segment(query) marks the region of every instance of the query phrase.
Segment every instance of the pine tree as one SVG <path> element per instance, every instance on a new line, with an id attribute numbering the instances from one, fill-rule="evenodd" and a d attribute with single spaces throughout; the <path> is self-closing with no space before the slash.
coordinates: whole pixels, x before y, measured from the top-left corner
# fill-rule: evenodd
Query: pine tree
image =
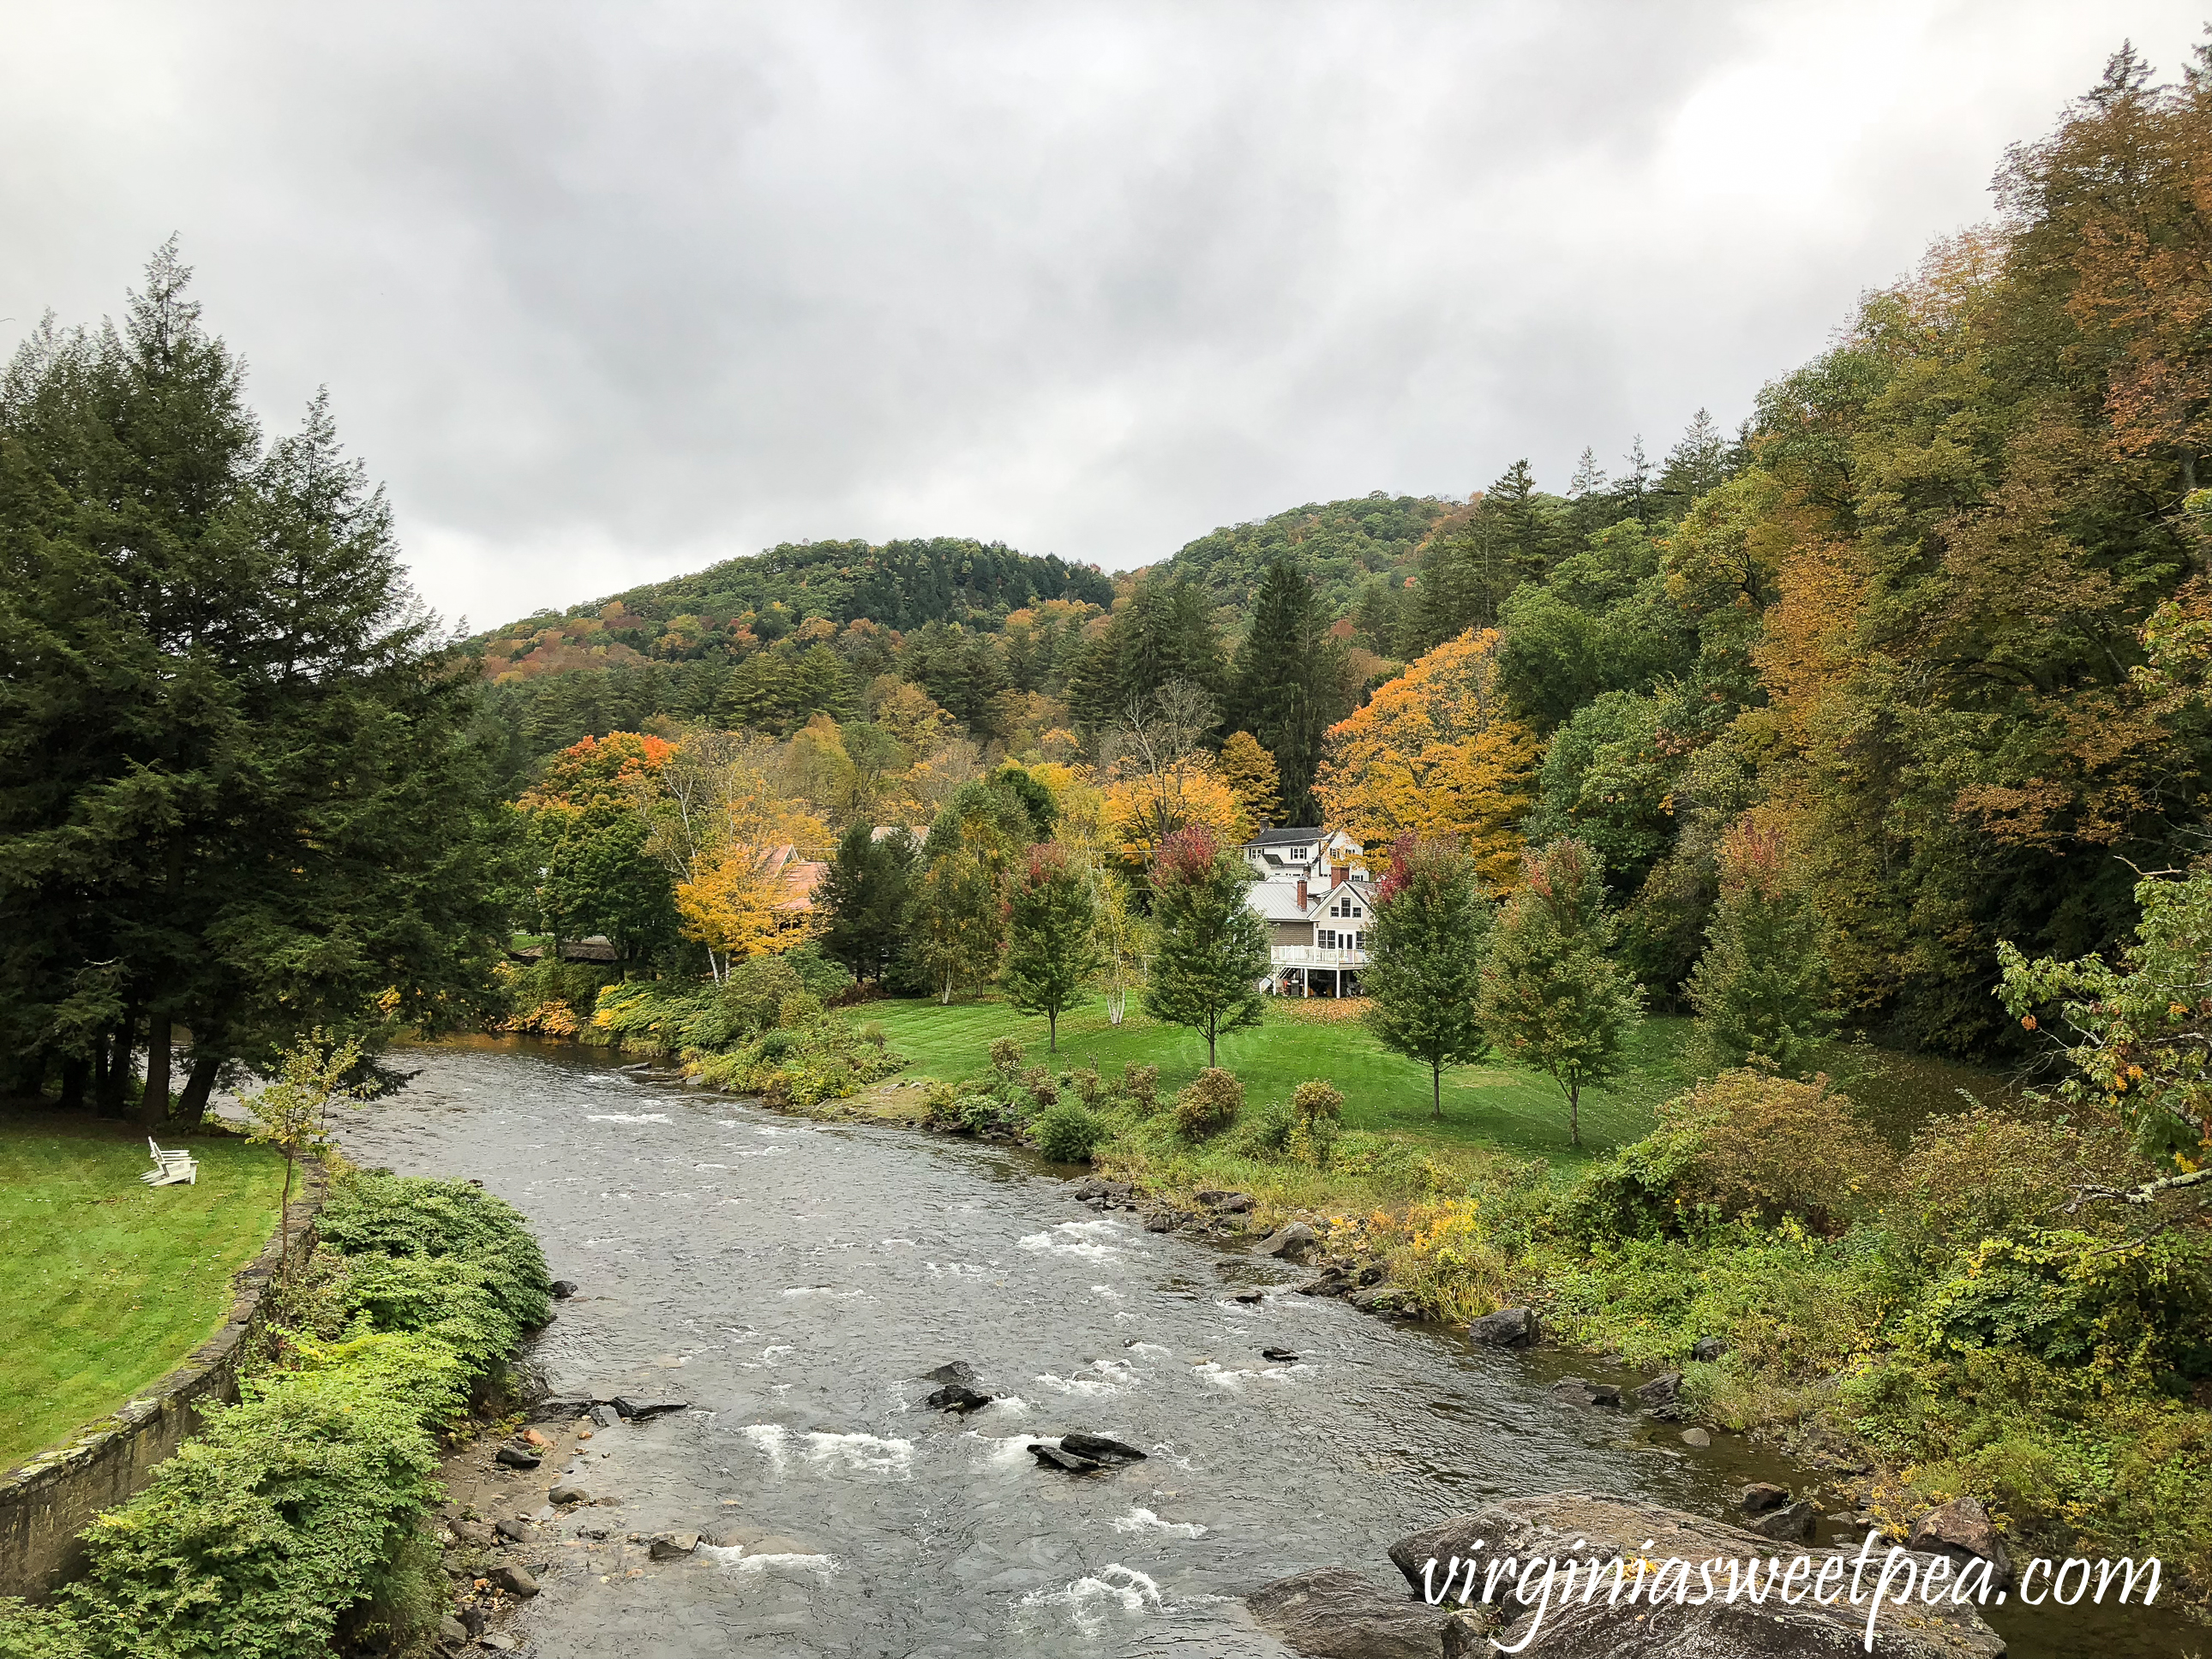
<path id="1" fill-rule="evenodd" d="M 881 984 L 890 971 L 902 944 L 916 850 L 910 833 L 902 829 L 879 839 L 866 822 L 854 822 L 842 836 L 817 896 L 817 904 L 828 918 L 822 939 L 823 949 L 863 981 Z"/>
<path id="2" fill-rule="evenodd" d="M 1579 1094 L 1616 1076 L 1623 1066 L 1626 1036 L 1642 1018 L 1642 990 L 1609 956 L 1618 924 L 1606 907 L 1602 869 L 1591 850 L 1577 840 L 1562 840 L 1526 856 L 1523 884 L 1509 900 L 1498 921 L 1481 975 L 1480 1019 L 1492 1040 L 1510 1058 L 1547 1073 L 1561 1088 L 1570 1104 L 1571 1140 L 1579 1149 Z"/>
<path id="3" fill-rule="evenodd" d="M 1292 823 L 1315 823 L 1319 808 L 1311 793 L 1328 728 L 1346 712 L 1341 651 L 1328 635 L 1309 579 L 1286 560 L 1278 559 L 1269 567 L 1258 597 L 1250 628 L 1237 653 L 1231 672 L 1228 723 L 1249 732 L 1272 756 L 1279 770 L 1282 808 Z"/>
<path id="4" fill-rule="evenodd" d="M 1250 732 L 1242 731 L 1232 733 L 1224 742 L 1217 760 L 1218 775 L 1237 801 L 1252 834 L 1282 821 L 1278 769 L 1273 757 Z"/>
<path id="5" fill-rule="evenodd" d="M 1048 1052 L 1057 1053 L 1057 1020 L 1061 1013 L 1081 1000 L 1085 981 L 1102 964 L 1096 937 L 1097 913 L 1089 872 L 1070 860 L 1060 846 L 1048 842 L 1030 847 L 1027 866 L 1012 884 L 1008 899 L 1008 946 L 1000 981 L 1011 1004 L 1022 1012 L 1043 1014 L 1048 1018 Z"/>
<path id="6" fill-rule="evenodd" d="M 1264 923 L 1244 898 L 1251 873 L 1236 853 L 1220 848 L 1206 830 L 1195 826 L 1177 831 L 1164 841 L 1152 872 L 1158 947 L 1145 997 L 1146 1010 L 1155 1018 L 1198 1031 L 1207 1040 L 1209 1068 L 1216 1065 L 1218 1037 L 1224 1032 L 1258 1024 L 1262 1008 L 1258 987 L 1268 971 L 1269 954 Z"/>
<path id="7" fill-rule="evenodd" d="M 1825 1012 L 1827 978 L 1816 917 L 1805 895 L 1787 880 L 1780 834 L 1743 827 L 1732 831 L 1722 848 L 1722 895 L 1707 936 L 1707 946 L 1688 981 L 1687 992 L 1695 1012 L 1701 1069 L 1716 1072 L 1751 1064 L 1768 1067 L 1786 1077 L 1803 1079 L 1831 1024 Z"/>
<path id="8" fill-rule="evenodd" d="M 1361 988 L 1370 1001 L 1365 1022 L 1385 1048 L 1427 1066 L 1431 1072 L 1433 1117 L 1441 1121 L 1441 1072 L 1445 1066 L 1476 1061 L 1489 1054 L 1491 1044 L 1478 1016 L 1483 957 L 1492 917 L 1471 859 L 1455 842 L 1407 837 L 1393 848 L 1391 866 L 1376 895 L 1373 925 L 1368 939 L 1370 963 L 1360 975 Z"/>

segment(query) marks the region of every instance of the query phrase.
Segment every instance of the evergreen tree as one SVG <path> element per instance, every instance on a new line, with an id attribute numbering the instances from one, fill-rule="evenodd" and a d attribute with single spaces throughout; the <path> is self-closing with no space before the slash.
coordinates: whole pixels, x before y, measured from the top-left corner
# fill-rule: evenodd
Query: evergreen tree
<path id="1" fill-rule="evenodd" d="M 1723 844 L 1721 897 L 1707 936 L 1707 946 L 1688 981 L 1688 996 L 1696 1012 L 1700 1069 L 1715 1073 L 1750 1064 L 1762 1066 L 1790 1078 L 1803 1079 L 1831 1024 L 1825 1012 L 1827 979 L 1816 918 L 1805 896 L 1786 879 L 1781 836 L 1740 827 Z"/>
<path id="2" fill-rule="evenodd" d="M 1250 732 L 1242 731 L 1232 733 L 1224 742 L 1217 760 L 1218 776 L 1236 799 L 1253 834 L 1282 821 L 1278 769 L 1273 757 Z"/>
<path id="3" fill-rule="evenodd" d="M 1482 972 L 1479 1012 L 1484 1029 L 1507 1056 L 1549 1073 L 1569 1099 L 1571 1143 L 1579 1149 L 1579 1095 L 1583 1088 L 1616 1077 L 1624 1063 L 1626 1038 L 1642 1018 L 1641 989 L 1608 955 L 1618 926 L 1607 907 L 1601 866 L 1589 848 L 1576 840 L 1561 840 L 1526 855 L 1523 885 L 1510 897 L 1498 920 Z"/>
<path id="4" fill-rule="evenodd" d="M 119 1110 L 131 1050 L 143 1040 L 150 1060 L 140 1112 L 152 1121 L 169 1110 L 172 1035 L 180 1024 L 194 1037 L 185 1109 L 195 1112 L 228 1059 L 269 1062 L 305 1030 L 452 1020 L 483 1006 L 501 922 L 495 896 L 505 888 L 489 758 L 471 739 L 472 665 L 445 650 L 405 584 L 383 497 L 343 453 L 321 398 L 300 431 L 264 451 L 243 404 L 240 365 L 202 325 L 173 245 L 157 252 L 122 331 L 39 331 L 11 363 L 0 394 L 0 1042 L 32 1075 L 92 1067 L 106 1108 Z"/>
<path id="5" fill-rule="evenodd" d="M 1698 496 L 1705 495 L 1727 481 L 1731 473 L 1729 461 L 1730 446 L 1705 409 L 1698 409 L 1684 435 L 1668 453 L 1655 492 L 1665 516 L 1679 519 Z"/>
<path id="6" fill-rule="evenodd" d="M 879 838 L 866 822 L 855 822 L 843 834 L 818 893 L 817 903 L 827 917 L 822 947 L 862 981 L 882 984 L 890 974 L 902 945 L 916 851 L 911 835 L 902 829 Z"/>
<path id="7" fill-rule="evenodd" d="M 1308 579 L 1285 559 L 1270 564 L 1256 603 L 1252 624 L 1239 649 L 1232 668 L 1228 724 L 1249 731 L 1273 757 L 1279 773 L 1283 810 L 1294 823 L 1316 823 L 1319 809 L 1311 792 L 1328 728 L 1348 711 L 1344 696 L 1342 653 L 1328 632 Z"/>
<path id="8" fill-rule="evenodd" d="M 1048 1051 L 1057 1053 L 1057 1020 L 1060 1013 L 1081 1000 L 1085 981 L 1103 963 L 1096 937 L 1097 912 L 1089 872 L 1068 860 L 1064 848 L 1044 842 L 1030 847 L 1027 866 L 1011 884 L 1008 901 L 1008 947 L 1000 980 L 1011 1005 L 1024 1013 L 1043 1013 L 1048 1020 Z"/>
<path id="9" fill-rule="evenodd" d="M 1003 907 L 990 872 L 973 852 L 957 845 L 927 862 L 916 885 L 908 920 L 908 946 L 920 972 L 948 1005 L 956 988 L 986 982 L 996 970 L 1003 938 Z"/>
<path id="10" fill-rule="evenodd" d="M 1208 1047 L 1208 1067 L 1215 1066 L 1219 1034 L 1258 1024 L 1262 1009 L 1258 987 L 1269 969 L 1269 953 L 1264 922 L 1245 901 L 1251 872 L 1235 852 L 1220 848 L 1207 830 L 1195 826 L 1176 831 L 1164 842 L 1152 873 L 1157 949 L 1144 999 L 1146 1012 L 1168 1023 L 1184 1025 L 1205 1036 Z"/>
<path id="11" fill-rule="evenodd" d="M 1433 1117 L 1441 1121 L 1441 1071 L 1447 1066 L 1470 1063 L 1486 1057 L 1492 1047 L 1478 1016 L 1483 957 L 1492 917 L 1471 859 L 1455 842 L 1406 837 L 1393 848 L 1391 866 L 1377 893 L 1368 943 L 1370 962 L 1360 975 L 1361 988 L 1370 1001 L 1365 1022 L 1384 1047 L 1426 1066 L 1431 1071 Z"/>
<path id="12" fill-rule="evenodd" d="M 1503 605 L 1523 582 L 1541 579 L 1564 550 L 1564 526 L 1557 520 L 1561 509 L 1556 499 L 1539 495 L 1527 460 L 1517 460 L 1484 492 L 1466 526 L 1432 544 L 1423 557 L 1416 599 L 1416 647 L 1422 653 L 1469 629 L 1494 627 Z"/>

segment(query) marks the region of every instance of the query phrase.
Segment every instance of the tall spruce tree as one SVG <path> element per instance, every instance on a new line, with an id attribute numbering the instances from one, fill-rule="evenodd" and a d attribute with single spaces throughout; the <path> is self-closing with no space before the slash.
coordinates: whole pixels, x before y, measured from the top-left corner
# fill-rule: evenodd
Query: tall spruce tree
<path id="1" fill-rule="evenodd" d="M 137 1045 L 149 1055 L 140 1115 L 156 1121 L 169 1109 L 171 1044 L 188 1030 L 193 1050 L 184 1104 L 195 1111 L 228 1059 L 269 1062 L 305 1030 L 459 1018 L 488 997 L 504 884 L 488 761 L 470 736 L 470 667 L 446 653 L 404 581 L 383 497 L 343 455 L 320 398 L 301 431 L 263 453 L 234 357 L 205 330 L 173 245 L 157 252 L 121 329 L 35 331 L 0 385 L 0 1034 L 25 1085 L 88 1076 L 105 1108 L 120 1111 Z"/>
<path id="2" fill-rule="evenodd" d="M 1714 1073 L 1749 1064 L 1771 1068 L 1786 1077 L 1803 1079 L 1832 1024 L 1826 1012 L 1827 971 L 1820 945 L 1818 921 L 1806 895 L 1788 879 L 1781 836 L 1746 827 L 1731 831 L 1722 848 L 1721 895 L 1703 953 L 1687 983 L 1688 997 L 1695 1012 L 1699 1069 Z"/>
<path id="3" fill-rule="evenodd" d="M 1389 869 L 1377 892 L 1369 941 L 1370 965 L 1360 973 L 1361 988 L 1370 1000 L 1365 1022 L 1384 1047 L 1426 1066 L 1431 1072 L 1433 1118 L 1441 1121 L 1441 1074 L 1445 1066 L 1471 1063 L 1489 1054 L 1491 1043 L 1478 1016 L 1481 970 L 1492 916 L 1470 856 L 1455 842 L 1407 836 L 1393 848 Z"/>
<path id="4" fill-rule="evenodd" d="M 1224 1032 L 1258 1024 L 1262 1009 L 1258 988 L 1268 971 L 1269 954 L 1264 922 L 1245 901 L 1251 872 L 1235 852 L 1221 848 L 1206 830 L 1195 826 L 1176 831 L 1164 842 L 1152 872 L 1157 945 L 1144 997 L 1146 1010 L 1157 1018 L 1190 1028 L 1206 1038 L 1209 1068 L 1216 1065 L 1218 1037 Z"/>
<path id="5" fill-rule="evenodd" d="M 912 835 L 902 828 L 879 838 L 866 822 L 854 822 L 842 836 L 820 891 L 819 904 L 828 918 L 822 941 L 823 949 L 862 981 L 881 984 L 891 972 L 902 948 L 916 852 Z"/>
<path id="6" fill-rule="evenodd" d="M 1008 896 L 1008 943 L 1000 981 L 1010 1004 L 1023 1012 L 1044 1014 L 1048 1020 L 1048 1051 L 1057 1053 L 1057 1021 L 1061 1013 L 1081 1000 L 1087 980 L 1103 964 L 1097 939 L 1097 908 L 1090 872 L 1070 860 L 1058 843 L 1041 842 L 1030 848 L 1027 866 L 1011 884 Z"/>
<path id="7" fill-rule="evenodd" d="M 1278 768 L 1282 808 L 1291 823 L 1315 824 L 1320 809 L 1311 792 L 1328 728 L 1348 711 L 1341 650 L 1329 635 L 1309 579 L 1285 559 L 1270 564 L 1257 599 L 1251 626 L 1238 650 L 1231 672 L 1227 724 L 1249 732 L 1273 757 Z"/>

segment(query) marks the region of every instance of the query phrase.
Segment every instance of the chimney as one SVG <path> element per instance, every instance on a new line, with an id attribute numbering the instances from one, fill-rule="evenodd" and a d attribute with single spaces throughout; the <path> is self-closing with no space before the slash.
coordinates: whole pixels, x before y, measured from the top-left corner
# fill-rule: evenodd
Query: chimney
<path id="1" fill-rule="evenodd" d="M 1306 879 L 1302 877 L 1297 881 L 1297 902 L 1302 912 L 1308 905 L 1308 884 Z"/>
<path id="2" fill-rule="evenodd" d="M 1345 865 L 1333 865 L 1331 868 L 1331 886 L 1332 890 L 1345 884 L 1349 876 L 1349 866 Z"/>

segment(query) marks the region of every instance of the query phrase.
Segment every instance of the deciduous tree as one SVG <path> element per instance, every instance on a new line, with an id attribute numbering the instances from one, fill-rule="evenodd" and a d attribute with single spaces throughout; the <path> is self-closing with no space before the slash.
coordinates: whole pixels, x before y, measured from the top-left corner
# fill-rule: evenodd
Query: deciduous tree
<path id="1" fill-rule="evenodd" d="M 1048 1023 L 1048 1050 L 1057 1054 L 1057 1018 L 1082 998 L 1085 984 L 1102 963 L 1096 936 L 1096 911 L 1091 873 L 1054 843 L 1042 842 L 1030 847 L 1027 865 L 1012 883 L 1008 898 L 1008 945 L 1000 979 L 1010 1004 L 1024 1012 L 1045 1014 Z"/>
<path id="2" fill-rule="evenodd" d="M 1203 828 L 1178 830 L 1162 844 L 1151 874 L 1158 948 L 1145 994 L 1145 1006 L 1154 1017 L 1200 1031 L 1208 1042 L 1208 1066 L 1214 1066 L 1219 1034 L 1257 1024 L 1262 1009 L 1258 987 L 1268 970 L 1269 957 L 1264 923 L 1245 900 L 1251 873 L 1240 858 Z"/>
<path id="3" fill-rule="evenodd" d="M 1488 1054 L 1491 1042 L 1479 1017 L 1482 965 L 1492 916 L 1470 857 L 1455 842 L 1401 836 L 1377 893 L 1369 942 L 1370 964 L 1360 972 L 1361 988 L 1370 1000 L 1365 1023 L 1386 1048 L 1425 1065 L 1431 1071 L 1432 1115 L 1441 1121 L 1441 1073 L 1446 1066 L 1473 1062 Z"/>

